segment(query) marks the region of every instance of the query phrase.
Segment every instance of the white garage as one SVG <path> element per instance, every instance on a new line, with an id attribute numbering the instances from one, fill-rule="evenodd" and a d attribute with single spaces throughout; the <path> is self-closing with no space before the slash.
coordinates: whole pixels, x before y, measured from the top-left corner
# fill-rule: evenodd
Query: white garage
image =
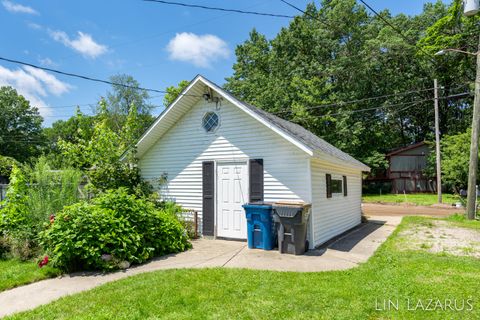
<path id="1" fill-rule="evenodd" d="M 201 76 L 197 76 L 179 96 L 156 120 L 136 144 L 142 176 L 146 179 L 166 178 L 166 183 L 159 191 L 163 197 L 173 200 L 184 207 L 198 211 L 200 220 L 200 231 L 205 236 L 238 239 L 246 239 L 246 220 L 242 205 L 248 202 L 300 201 L 313 204 L 308 229 L 309 246 L 314 247 L 355 226 L 361 222 L 361 196 L 362 172 L 371 170 L 367 166 L 296 124 L 289 122 L 239 100 L 218 86 Z"/>

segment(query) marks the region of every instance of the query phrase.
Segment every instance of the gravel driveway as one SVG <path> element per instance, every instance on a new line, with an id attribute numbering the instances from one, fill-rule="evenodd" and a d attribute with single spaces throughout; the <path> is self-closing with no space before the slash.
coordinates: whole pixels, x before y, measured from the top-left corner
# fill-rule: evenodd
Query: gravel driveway
<path id="1" fill-rule="evenodd" d="M 399 216 L 418 215 L 422 215 L 438 217 L 444 217 L 449 216 L 455 213 L 461 213 L 465 210 L 449 206 L 420 206 L 397 204 L 388 204 L 366 203 L 362 203 L 362 210 L 364 215 L 373 217 L 378 216 Z"/>

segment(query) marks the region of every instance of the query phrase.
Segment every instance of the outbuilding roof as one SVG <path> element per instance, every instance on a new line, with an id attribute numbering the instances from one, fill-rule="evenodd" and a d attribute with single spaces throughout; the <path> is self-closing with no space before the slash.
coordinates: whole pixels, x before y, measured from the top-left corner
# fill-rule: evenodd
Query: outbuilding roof
<path id="1" fill-rule="evenodd" d="M 416 143 L 406 146 L 398 148 L 395 149 L 387 154 L 385 155 L 388 157 L 398 154 L 403 152 L 421 147 L 427 143 L 425 141 L 421 141 L 421 142 Z"/>
<path id="2" fill-rule="evenodd" d="M 136 145 L 138 150 L 145 149 L 146 146 L 141 144 L 148 142 L 147 136 L 151 134 L 170 110 L 175 107 L 179 100 L 189 97 L 188 93 L 192 88 L 194 84 L 201 82 L 208 86 L 234 104 L 240 107 L 258 119 L 267 124 L 278 133 L 287 137 L 292 142 L 297 143 L 306 151 L 310 151 L 309 154 L 313 156 L 320 154 L 324 154 L 334 159 L 337 159 L 344 163 L 357 168 L 363 171 L 370 171 L 370 168 L 366 165 L 317 136 L 308 130 L 299 125 L 281 118 L 240 100 L 219 86 L 200 75 L 197 75 L 188 87 L 184 89 L 177 99 L 168 107 L 159 116 L 152 125 L 139 140 Z M 157 134 L 155 141 L 160 137 Z"/>

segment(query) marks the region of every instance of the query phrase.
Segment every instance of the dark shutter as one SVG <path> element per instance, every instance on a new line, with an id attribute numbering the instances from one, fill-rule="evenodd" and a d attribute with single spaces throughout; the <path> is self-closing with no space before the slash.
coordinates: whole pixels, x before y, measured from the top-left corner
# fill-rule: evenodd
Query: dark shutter
<path id="1" fill-rule="evenodd" d="M 203 235 L 210 236 L 214 236 L 214 212 L 215 208 L 214 205 L 215 201 L 214 194 L 214 180 L 215 176 L 214 171 L 214 161 L 206 161 L 202 163 L 202 177 L 203 181 L 202 185 L 203 189 L 203 204 L 202 208 L 203 226 Z"/>
<path id="2" fill-rule="evenodd" d="M 327 198 L 331 198 L 332 196 L 331 179 L 331 174 L 326 174 L 326 196 Z"/>
<path id="3" fill-rule="evenodd" d="M 344 196 L 347 196 L 348 195 L 347 190 L 347 176 L 343 176 L 343 192 Z"/>
<path id="4" fill-rule="evenodd" d="M 249 162 L 249 180 L 250 198 L 250 202 L 264 202 L 264 180 L 263 159 L 251 159 Z"/>

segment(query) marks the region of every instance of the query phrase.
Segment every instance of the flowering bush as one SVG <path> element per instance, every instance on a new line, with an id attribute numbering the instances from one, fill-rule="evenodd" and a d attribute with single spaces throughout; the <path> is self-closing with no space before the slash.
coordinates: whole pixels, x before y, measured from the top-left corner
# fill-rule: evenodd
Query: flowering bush
<path id="1" fill-rule="evenodd" d="M 140 263 L 155 256 L 187 250 L 190 246 L 185 231 L 174 215 L 167 212 L 158 210 L 149 202 L 129 194 L 125 188 L 120 188 L 106 193 L 93 200 L 92 203 L 82 202 L 66 207 L 47 224 L 47 228 L 41 235 L 42 244 L 47 253 L 53 266 L 69 271 L 98 269 L 107 270 L 116 269 L 131 263 Z"/>
<path id="2" fill-rule="evenodd" d="M 48 264 L 49 260 L 48 256 L 46 256 L 39 262 L 38 263 L 39 268 L 41 268 Z"/>

